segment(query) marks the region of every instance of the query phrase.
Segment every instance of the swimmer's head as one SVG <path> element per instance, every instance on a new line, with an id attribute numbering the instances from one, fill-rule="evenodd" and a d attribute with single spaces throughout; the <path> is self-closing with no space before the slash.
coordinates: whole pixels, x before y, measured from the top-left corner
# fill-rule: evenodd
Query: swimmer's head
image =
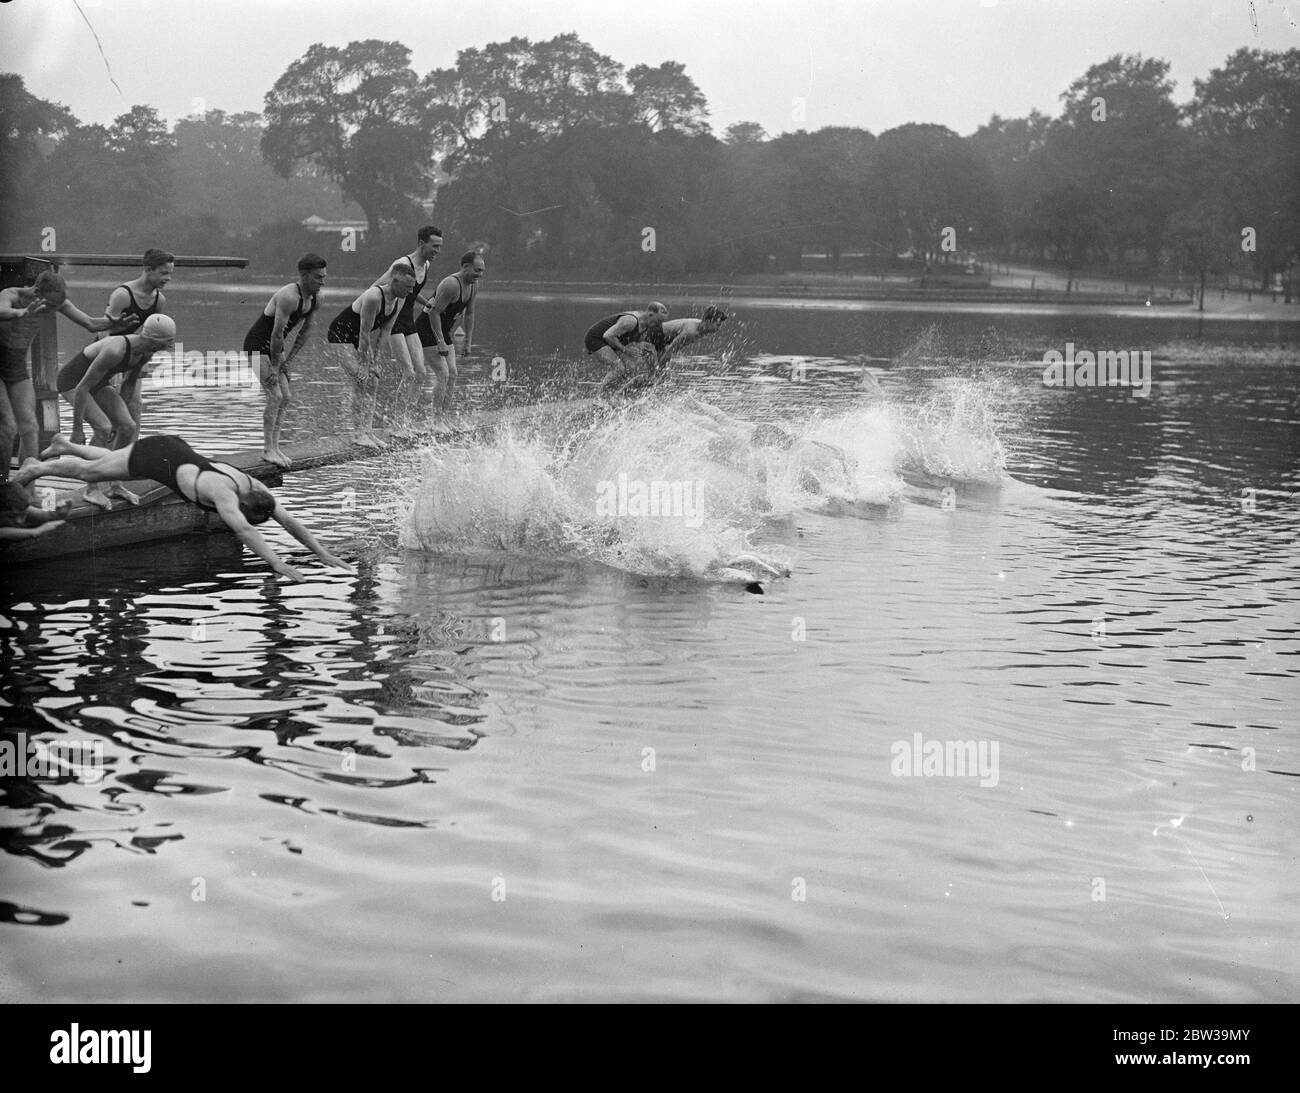
<path id="1" fill-rule="evenodd" d="M 669 314 L 668 308 L 660 302 L 651 302 L 648 306 L 647 311 L 648 313 L 647 324 L 652 327 L 660 327 Z"/>
<path id="2" fill-rule="evenodd" d="M 775 447 L 788 450 L 794 443 L 794 437 L 786 431 L 775 425 L 765 423 L 758 425 L 755 429 L 751 439 L 755 446 Z"/>
<path id="3" fill-rule="evenodd" d="M 439 227 L 432 225 L 425 225 L 419 229 L 417 236 L 419 248 L 425 261 L 437 256 L 441 249 L 443 242 L 443 233 Z"/>
<path id="4" fill-rule="evenodd" d="M 710 306 L 704 311 L 701 322 L 701 333 L 710 333 L 716 330 L 727 320 L 728 316 L 718 306 Z"/>
<path id="5" fill-rule="evenodd" d="M 391 280 L 391 288 L 395 297 L 403 298 L 409 296 L 415 287 L 416 281 L 414 273 L 409 269 L 403 267 L 394 271 Z"/>
<path id="6" fill-rule="evenodd" d="M 302 256 L 299 260 L 297 266 L 301 282 L 307 294 L 314 296 L 325 283 L 327 262 L 325 258 L 315 253 L 309 253 Z"/>
<path id="7" fill-rule="evenodd" d="M 254 525 L 264 523 L 273 516 L 276 506 L 276 499 L 269 489 L 256 480 L 251 480 L 250 488 L 239 493 L 239 509 L 249 523 Z"/>
<path id="8" fill-rule="evenodd" d="M 461 269 L 467 281 L 474 284 L 485 275 L 485 260 L 480 251 L 467 251 L 461 258 Z"/>
<path id="9" fill-rule="evenodd" d="M 66 284 L 60 275 L 50 270 L 45 270 L 37 277 L 30 290 L 43 300 L 47 308 L 54 309 L 60 306 L 66 299 Z"/>
<path id="10" fill-rule="evenodd" d="M 137 332 L 142 336 L 156 343 L 161 347 L 171 345 L 174 341 L 176 333 L 176 327 L 174 321 L 168 316 L 161 314 L 149 315 Z"/>
<path id="11" fill-rule="evenodd" d="M 164 286 L 170 281 L 174 268 L 175 256 L 169 252 L 156 248 L 150 248 L 143 254 L 142 263 L 147 281 L 155 289 L 159 289 Z"/>

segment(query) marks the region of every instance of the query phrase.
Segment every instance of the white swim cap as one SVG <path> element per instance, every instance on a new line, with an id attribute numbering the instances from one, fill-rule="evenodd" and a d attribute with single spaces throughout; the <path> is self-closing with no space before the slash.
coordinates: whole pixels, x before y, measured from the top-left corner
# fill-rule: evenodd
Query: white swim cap
<path id="1" fill-rule="evenodd" d="M 139 334 L 157 341 L 165 341 L 174 339 L 176 334 L 176 327 L 174 321 L 168 316 L 161 314 L 155 314 L 148 317 L 138 330 Z"/>

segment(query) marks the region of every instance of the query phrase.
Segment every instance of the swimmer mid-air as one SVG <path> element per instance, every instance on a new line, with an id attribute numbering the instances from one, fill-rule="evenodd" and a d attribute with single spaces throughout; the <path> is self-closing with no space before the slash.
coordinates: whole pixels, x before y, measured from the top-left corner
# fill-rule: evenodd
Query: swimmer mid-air
<path id="1" fill-rule="evenodd" d="M 28 459 L 14 476 L 14 484 L 22 487 L 46 475 L 56 475 L 91 483 L 146 478 L 165 485 L 185 501 L 218 515 L 246 547 L 265 561 L 277 573 L 299 582 L 307 580 L 299 570 L 283 561 L 253 525 L 273 519 L 326 564 L 355 574 L 353 567 L 327 550 L 300 522 L 289 514 L 266 486 L 231 465 L 211 461 L 197 453 L 179 435 L 149 436 L 117 450 L 72 444 L 58 435 L 42 454 L 42 460 Z"/>

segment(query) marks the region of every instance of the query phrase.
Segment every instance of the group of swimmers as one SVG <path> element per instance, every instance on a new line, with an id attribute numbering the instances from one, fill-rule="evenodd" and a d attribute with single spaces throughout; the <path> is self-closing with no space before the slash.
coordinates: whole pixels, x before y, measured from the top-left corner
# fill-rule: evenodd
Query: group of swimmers
<path id="1" fill-rule="evenodd" d="M 51 271 L 42 272 L 32 285 L 0 290 L 0 451 L 6 455 L 0 468 L 0 540 L 41 536 L 60 524 L 68 506 L 50 513 L 33 506 L 25 487 L 46 474 L 86 481 L 85 500 L 106 508 L 115 496 L 139 502 L 121 483 L 125 479 L 157 480 L 191 503 L 219 514 L 246 545 L 282 574 L 302 580 L 301 574 L 280 560 L 253 525 L 274 518 L 328 564 L 350 568 L 327 551 L 277 503 L 265 486 L 232 466 L 207 460 L 177 436 L 140 437 L 141 379 L 154 355 L 175 345 L 176 325 L 162 310 L 176 258 L 165 250 L 151 249 L 144 254 L 140 276 L 113 288 L 103 318 L 93 318 L 71 304 L 63 278 Z M 480 250 L 462 254 L 459 269 L 426 291 L 444 237 L 435 225 L 419 228 L 415 250 L 398 258 L 328 324 L 327 342 L 352 349 L 340 362 L 355 388 L 352 409 L 353 441 L 367 448 L 384 446 L 374 430 L 382 345 L 400 368 L 396 404 L 409 409 L 392 427 L 393 436 L 410 437 L 423 417 L 450 411 L 457 373 L 455 334 L 462 330 L 465 356 L 472 353 L 476 296 L 487 266 Z M 260 379 L 266 398 L 263 456 L 276 466 L 292 465 L 280 442 L 291 395 L 290 365 L 306 344 L 326 277 L 327 260 L 311 252 L 298 261 L 298 278 L 276 290 L 246 334 L 243 349 L 260 361 Z M 671 355 L 718 330 L 728 317 L 715 306 L 698 318 L 667 320 L 668 308 L 656 301 L 643 310 L 610 315 L 588 329 L 585 350 L 609 369 L 598 389 L 609 401 L 662 381 Z M 58 372 L 57 389 L 73 410 L 70 440 L 58 436 L 37 458 L 38 436 L 35 395 L 27 358 L 45 313 L 56 312 L 101 337 L 76 353 Z M 20 469 L 8 483 L 14 441 L 18 442 Z M 419 391 L 432 388 L 427 410 L 420 405 Z M 93 442 L 86 444 L 85 424 L 89 423 Z"/>

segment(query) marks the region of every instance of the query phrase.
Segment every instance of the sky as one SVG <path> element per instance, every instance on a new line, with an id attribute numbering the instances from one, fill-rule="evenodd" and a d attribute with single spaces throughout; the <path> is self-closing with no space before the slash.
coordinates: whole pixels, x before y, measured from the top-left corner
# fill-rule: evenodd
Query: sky
<path id="1" fill-rule="evenodd" d="M 625 66 L 680 61 L 706 97 L 715 134 L 738 121 L 757 121 L 771 134 L 838 124 L 879 132 L 907 122 L 937 123 L 968 135 L 994 115 L 1022 117 L 1035 108 L 1055 117 L 1063 90 L 1089 67 L 1120 51 L 1169 60 L 1177 102 L 1191 98 L 1194 84 L 1241 46 L 1278 50 L 1300 48 L 1300 0 L 718 0 L 532 0 L 527 7 L 519 0 L 415 0 L 394 4 L 340 0 L 0 0 L 0 71 L 20 73 L 30 93 L 68 106 L 81 121 L 107 124 L 136 104 L 153 105 L 169 122 L 204 109 L 258 111 L 276 78 L 315 42 L 338 45 L 365 38 L 401 41 L 409 47 L 416 74 L 454 65 L 457 50 L 521 36 L 537 41 L 570 31 Z"/>

